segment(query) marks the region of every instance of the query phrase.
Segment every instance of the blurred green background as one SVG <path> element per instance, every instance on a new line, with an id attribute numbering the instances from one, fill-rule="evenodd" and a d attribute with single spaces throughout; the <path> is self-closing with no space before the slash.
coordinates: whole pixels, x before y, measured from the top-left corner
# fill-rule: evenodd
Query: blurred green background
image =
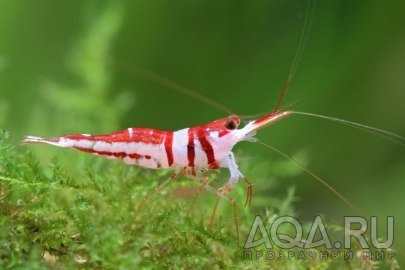
<path id="1" fill-rule="evenodd" d="M 147 68 L 212 99 L 241 115 L 249 115 L 271 111 L 286 80 L 295 55 L 305 19 L 307 1 L 55 1 L 51 0 L 25 1 L 1 1 L 0 6 L 0 128 L 11 131 L 11 140 L 17 144 L 24 135 L 54 136 L 66 133 L 105 133 L 132 126 L 173 130 L 200 124 L 228 115 L 205 103 L 175 92 L 156 82 L 144 78 L 133 71 L 136 66 Z M 307 43 L 284 104 L 294 103 L 290 109 L 334 116 L 384 129 L 405 135 L 405 40 L 403 12 L 405 5 L 404 1 L 318 1 Z M 405 226 L 403 195 L 405 188 L 405 154 L 404 147 L 361 131 L 327 121 L 295 115 L 259 132 L 259 138 L 304 161 L 306 165 L 352 201 L 366 216 L 380 216 L 384 225 L 386 216 L 395 216 L 395 249 L 405 253 Z M 354 215 L 353 211 L 334 195 L 309 176 L 301 174 L 281 181 L 276 191 L 285 194 L 290 186 L 295 186 L 297 200 L 294 205 L 299 218 L 310 221 L 319 212 L 339 222 L 344 215 Z M 242 165 L 246 158 L 259 163 L 266 161 L 270 171 L 272 163 L 284 158 L 258 144 L 242 143 L 236 147 L 238 163 Z M 73 154 L 49 147 L 34 147 L 45 165 L 55 154 L 67 162 Z M 266 179 L 251 179 L 256 193 L 266 189 Z M 254 197 L 251 211 L 261 212 L 264 207 L 256 206 Z"/>

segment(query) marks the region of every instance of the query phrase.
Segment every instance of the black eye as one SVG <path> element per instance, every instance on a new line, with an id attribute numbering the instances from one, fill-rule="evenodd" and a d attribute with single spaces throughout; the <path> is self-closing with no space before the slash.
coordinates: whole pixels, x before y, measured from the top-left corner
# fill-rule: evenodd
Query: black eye
<path id="1" fill-rule="evenodd" d="M 230 119 L 226 122 L 225 127 L 230 130 L 234 130 L 237 126 L 237 122 L 235 120 L 231 119 Z"/>

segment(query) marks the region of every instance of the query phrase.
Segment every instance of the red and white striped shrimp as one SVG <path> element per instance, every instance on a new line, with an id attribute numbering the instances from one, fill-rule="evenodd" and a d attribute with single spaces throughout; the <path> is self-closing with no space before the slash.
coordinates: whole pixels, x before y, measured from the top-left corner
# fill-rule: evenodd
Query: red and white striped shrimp
<path id="1" fill-rule="evenodd" d="M 182 171 L 184 175 L 193 178 L 197 177 L 198 173 L 225 168 L 229 170 L 230 177 L 226 185 L 220 189 L 220 194 L 227 195 L 243 175 L 238 169 L 232 149 L 240 141 L 255 141 L 256 131 L 290 114 L 292 111 L 274 111 L 255 120 L 251 121 L 243 127 L 238 129 L 242 117 L 234 115 L 197 126 L 176 131 L 164 131 L 148 128 L 130 128 L 114 133 L 103 135 L 75 134 L 51 138 L 28 136 L 22 141 L 26 143 L 43 143 L 61 147 L 70 148 L 112 159 L 120 159 L 127 164 L 153 169 L 173 169 L 178 172 Z"/>
<path id="2" fill-rule="evenodd" d="M 142 200 L 137 209 L 134 218 L 151 194 L 159 190 L 181 172 L 188 178 L 200 180 L 204 187 L 229 201 L 233 204 L 233 213 L 236 225 L 237 239 L 239 244 L 238 221 L 236 211 L 236 203 L 229 193 L 244 175 L 239 169 L 232 151 L 236 144 L 243 141 L 257 142 L 255 136 L 256 132 L 272 123 L 292 114 L 301 114 L 325 118 L 360 128 L 365 128 L 372 132 L 376 133 L 403 145 L 404 137 L 378 129 L 339 119 L 293 111 L 281 111 L 277 109 L 284 95 L 284 90 L 276 107 L 273 111 L 247 123 L 244 127 L 238 128 L 242 120 L 240 116 L 234 115 L 204 124 L 175 131 L 165 131 L 148 128 L 131 128 L 105 135 L 75 134 L 51 138 L 28 136 L 22 141 L 26 143 L 43 143 L 61 147 L 70 148 L 112 159 L 120 159 L 127 164 L 153 169 L 171 169 L 176 170 L 172 176 L 160 184 Z M 209 185 L 202 173 L 222 168 L 229 169 L 230 176 L 226 184 L 217 190 Z M 355 206 L 347 199 L 322 179 L 293 159 L 278 150 L 273 148 L 277 152 L 293 161 L 307 173 L 319 181 L 353 209 L 357 211 Z M 250 204 L 252 197 L 252 184 L 245 179 L 248 186 L 246 204 Z M 211 218 L 211 224 L 216 211 L 217 203 Z"/>
<path id="3" fill-rule="evenodd" d="M 130 128 L 114 133 L 103 135 L 75 134 L 51 138 L 28 136 L 22 141 L 26 143 L 43 143 L 61 147 L 70 148 L 112 159 L 120 159 L 127 164 L 153 169 L 174 169 L 175 173 L 167 180 L 161 183 L 154 191 L 158 190 L 181 171 L 187 177 L 201 180 L 206 188 L 215 192 L 218 196 L 226 198 L 233 204 L 233 208 L 237 232 L 237 238 L 239 243 L 238 222 L 236 212 L 236 203 L 228 194 L 244 175 L 239 170 L 232 149 L 240 141 L 255 141 L 256 131 L 290 114 L 292 111 L 274 111 L 255 120 L 251 121 L 243 127 L 238 129 L 241 122 L 241 117 L 234 115 L 197 126 L 176 131 L 164 131 L 148 128 Z M 228 182 L 217 191 L 207 185 L 199 175 L 204 172 L 216 169 L 225 168 L 229 170 L 230 176 Z M 252 185 L 246 180 L 248 184 L 247 203 L 250 203 L 252 196 Z M 149 195 L 140 202 L 137 212 L 146 201 Z M 210 221 L 212 222 L 215 213 L 215 209 Z"/>

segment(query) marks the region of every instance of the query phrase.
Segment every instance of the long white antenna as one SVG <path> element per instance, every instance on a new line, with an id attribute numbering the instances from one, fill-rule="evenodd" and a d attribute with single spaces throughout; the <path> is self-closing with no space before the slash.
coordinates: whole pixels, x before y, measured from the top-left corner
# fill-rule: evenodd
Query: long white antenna
<path id="1" fill-rule="evenodd" d="M 294 111 L 290 112 L 293 114 L 304 115 L 318 118 L 325 119 L 362 130 L 373 134 L 384 138 L 404 147 L 405 147 L 405 137 L 399 135 L 395 133 L 378 128 L 358 123 L 338 118 L 334 117 L 327 116 L 304 112 Z"/>

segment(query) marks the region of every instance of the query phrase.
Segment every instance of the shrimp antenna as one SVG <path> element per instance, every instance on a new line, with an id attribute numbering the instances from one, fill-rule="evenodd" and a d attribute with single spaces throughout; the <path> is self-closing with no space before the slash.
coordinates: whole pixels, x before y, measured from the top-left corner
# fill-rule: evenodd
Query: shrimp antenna
<path id="1" fill-rule="evenodd" d="M 405 137 L 399 135 L 385 130 L 370 126 L 350 121 L 338 118 L 311 113 L 295 111 L 290 112 L 293 114 L 304 115 L 318 118 L 325 119 L 339 123 L 350 127 L 359 129 L 364 131 L 378 136 L 393 142 L 401 146 L 405 147 Z"/>
<path id="2" fill-rule="evenodd" d="M 200 101 L 228 114 L 234 114 L 230 109 L 216 101 L 191 89 L 176 82 L 164 76 L 150 70 L 146 68 L 134 65 L 125 64 L 122 62 L 116 63 L 114 65 L 125 70 L 125 71 L 153 82 L 166 87 L 179 93 L 190 97 L 196 100 Z"/>
<path id="3" fill-rule="evenodd" d="M 302 169 L 303 171 L 315 179 L 333 193 L 340 199 L 348 206 L 357 214 L 361 215 L 361 211 L 348 199 L 340 193 L 334 188 L 319 176 L 307 168 L 298 161 L 285 153 L 277 148 L 274 147 L 259 140 L 257 140 L 257 142 L 272 150 L 276 152 L 280 155 L 284 157 L 292 162 Z"/>
<path id="4" fill-rule="evenodd" d="M 125 71 L 148 80 L 156 83 L 181 94 L 185 95 L 209 105 L 228 114 L 235 114 L 232 110 L 218 102 L 185 86 L 178 83 L 162 75 L 143 67 L 131 64 L 127 64 L 122 61 L 116 61 L 113 65 Z M 314 0 L 314 4 L 309 0 L 306 11 L 304 24 L 299 43 L 293 62 L 290 69 L 288 77 L 273 112 L 277 112 L 280 108 L 282 102 L 295 73 L 299 62 L 302 56 L 302 52 L 308 39 L 309 34 L 313 19 L 314 11 L 315 13 L 316 0 Z"/>
<path id="5" fill-rule="evenodd" d="M 268 115 L 268 112 L 264 113 L 263 113 L 248 115 L 244 115 L 240 116 L 245 123 L 249 123 L 247 122 L 252 121 L 265 116 L 266 115 Z M 286 105 L 283 105 L 281 109 L 278 110 L 278 112 L 281 112 L 286 110 L 290 107 L 295 103 L 291 102 Z"/>
<path id="6" fill-rule="evenodd" d="M 273 113 L 277 113 L 279 111 L 282 101 L 283 101 L 290 84 L 294 76 L 299 63 L 302 57 L 303 50 L 308 40 L 311 28 L 316 6 L 316 0 L 313 5 L 311 1 L 308 1 L 307 9 L 306 10 L 305 19 L 300 39 L 298 45 L 288 76 L 287 80 L 283 87 L 282 91 L 276 105 L 273 110 Z"/>

